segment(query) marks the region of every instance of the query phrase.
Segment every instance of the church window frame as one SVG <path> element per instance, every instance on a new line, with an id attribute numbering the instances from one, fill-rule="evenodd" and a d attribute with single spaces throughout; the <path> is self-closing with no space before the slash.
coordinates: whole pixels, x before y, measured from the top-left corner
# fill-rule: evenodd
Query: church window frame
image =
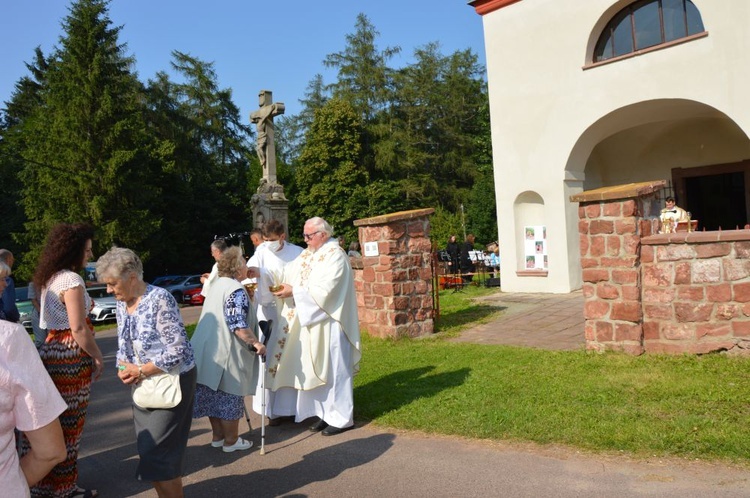
<path id="1" fill-rule="evenodd" d="M 592 64 L 608 63 L 650 51 L 667 47 L 707 35 L 699 10 L 691 0 L 639 0 L 626 6 L 614 15 L 602 31 L 594 47 Z"/>

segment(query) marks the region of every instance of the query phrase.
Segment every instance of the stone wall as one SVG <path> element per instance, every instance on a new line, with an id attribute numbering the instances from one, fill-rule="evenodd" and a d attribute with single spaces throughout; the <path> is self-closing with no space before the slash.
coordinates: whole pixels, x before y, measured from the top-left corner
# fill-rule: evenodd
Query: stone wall
<path id="1" fill-rule="evenodd" d="M 583 279 L 585 334 L 587 349 L 598 350 L 619 350 L 638 355 L 643 352 L 642 335 L 642 314 L 640 301 L 641 283 L 638 255 L 640 244 L 640 235 L 637 230 L 640 220 L 637 199 L 618 200 L 604 199 L 592 202 L 583 202 L 579 207 L 580 250 Z"/>
<path id="2" fill-rule="evenodd" d="M 431 264 L 431 244 L 429 238 L 429 217 L 434 208 L 400 212 L 354 221 L 359 231 L 359 240 L 363 256 L 352 260 L 355 276 L 355 288 L 357 292 L 360 326 L 372 336 L 381 337 L 414 337 L 431 334 L 434 330 Z M 377 255 L 368 255 L 368 248 L 377 248 Z"/>
<path id="3" fill-rule="evenodd" d="M 642 239 L 641 259 L 643 282 L 643 313 L 644 347 L 648 352 L 682 353 L 703 353 L 712 351 L 750 348 L 750 229 L 725 231 L 682 233 L 656 235 Z"/>
<path id="4" fill-rule="evenodd" d="M 656 194 L 666 182 L 647 182 L 593 190 L 570 198 L 579 204 L 580 251 L 582 264 L 586 347 L 592 351 L 616 350 L 631 353 L 703 353 L 721 350 L 740 352 L 750 348 L 750 230 L 656 234 L 653 218 L 658 201 Z"/>

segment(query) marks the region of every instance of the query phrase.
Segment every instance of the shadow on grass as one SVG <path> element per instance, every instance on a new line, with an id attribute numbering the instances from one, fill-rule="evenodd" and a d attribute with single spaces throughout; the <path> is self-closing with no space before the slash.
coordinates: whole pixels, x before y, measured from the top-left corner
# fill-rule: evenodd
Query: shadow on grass
<path id="1" fill-rule="evenodd" d="M 436 321 L 436 332 L 439 332 L 463 327 L 472 323 L 481 321 L 493 315 L 498 314 L 508 308 L 505 306 L 495 306 L 484 304 L 473 304 L 469 306 L 458 310 L 441 310 L 440 315 Z"/>
<path id="2" fill-rule="evenodd" d="M 355 406 L 357 419 L 373 420 L 387 413 L 398 409 L 419 399 L 433 396 L 440 392 L 463 384 L 470 373 L 470 369 L 466 368 L 434 375 L 427 375 L 436 367 L 430 366 L 417 368 L 396 372 L 354 389 L 356 401 Z"/>

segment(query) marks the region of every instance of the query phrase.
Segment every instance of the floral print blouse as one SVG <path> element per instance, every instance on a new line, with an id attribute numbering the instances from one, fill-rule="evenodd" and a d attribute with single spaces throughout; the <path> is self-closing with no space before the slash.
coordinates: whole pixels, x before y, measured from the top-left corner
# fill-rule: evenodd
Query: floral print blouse
<path id="1" fill-rule="evenodd" d="M 167 290 L 149 285 L 132 315 L 127 312 L 125 302 L 117 301 L 116 315 L 118 327 L 118 343 L 117 360 L 137 364 L 144 364 L 150 362 L 166 372 L 179 365 L 181 373 L 185 373 L 195 366 L 194 354 L 185 329 L 176 300 Z"/>
<path id="2" fill-rule="evenodd" d="M 250 328 L 247 319 L 247 314 L 249 310 L 250 304 L 247 293 L 242 289 L 238 289 L 227 297 L 224 307 L 224 317 L 229 330 L 233 332 L 237 329 L 245 329 Z"/>

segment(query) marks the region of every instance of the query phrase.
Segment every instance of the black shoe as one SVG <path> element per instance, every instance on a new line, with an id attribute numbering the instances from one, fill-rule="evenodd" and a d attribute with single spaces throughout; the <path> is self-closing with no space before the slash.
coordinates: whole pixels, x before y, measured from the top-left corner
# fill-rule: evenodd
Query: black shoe
<path id="1" fill-rule="evenodd" d="M 329 425 L 321 419 L 309 428 L 310 432 L 312 432 L 316 433 L 324 430 L 329 427 Z"/>
<path id="2" fill-rule="evenodd" d="M 340 428 L 332 426 L 329 426 L 323 430 L 322 433 L 323 436 L 330 436 L 339 434 L 349 430 L 353 428 L 353 426 L 351 426 L 344 428 Z"/>

